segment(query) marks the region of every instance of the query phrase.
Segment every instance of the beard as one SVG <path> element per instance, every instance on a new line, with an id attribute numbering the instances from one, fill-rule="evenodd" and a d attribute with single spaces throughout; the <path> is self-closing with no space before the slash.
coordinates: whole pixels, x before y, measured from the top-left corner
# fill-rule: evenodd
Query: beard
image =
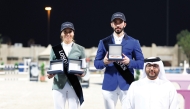
<path id="1" fill-rule="evenodd" d="M 124 29 L 124 27 L 122 28 L 115 28 L 114 30 L 116 34 L 120 34 Z"/>
<path id="2" fill-rule="evenodd" d="M 148 78 L 152 80 L 156 79 L 158 77 L 158 73 L 151 71 L 147 72 L 146 73 Z"/>

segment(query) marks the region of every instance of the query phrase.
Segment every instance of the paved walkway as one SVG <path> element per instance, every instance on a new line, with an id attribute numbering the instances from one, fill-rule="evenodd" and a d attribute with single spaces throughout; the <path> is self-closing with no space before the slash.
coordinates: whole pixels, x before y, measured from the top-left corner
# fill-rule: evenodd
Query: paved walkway
<path id="1" fill-rule="evenodd" d="M 52 79 L 50 80 L 47 79 L 47 82 L 36 82 L 16 80 L 14 81 L 0 81 L 0 109 L 53 109 L 53 102 L 51 86 L 52 86 Z M 88 88 L 83 88 L 84 96 L 85 101 L 82 106 L 82 109 L 104 109 L 104 105 L 102 96 L 101 91 L 101 85 L 103 77 L 100 75 L 93 74 L 91 77 L 90 82 L 90 87 Z M 118 99 L 117 109 L 121 109 L 120 102 Z"/>

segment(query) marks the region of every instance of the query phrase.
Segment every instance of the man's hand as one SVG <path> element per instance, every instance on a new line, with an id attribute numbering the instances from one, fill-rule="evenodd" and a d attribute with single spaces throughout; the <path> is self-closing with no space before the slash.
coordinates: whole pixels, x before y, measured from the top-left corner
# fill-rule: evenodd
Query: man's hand
<path id="1" fill-rule="evenodd" d="M 114 61 L 109 61 L 107 57 L 108 53 L 109 52 L 107 52 L 105 57 L 104 57 L 103 61 L 105 65 L 112 63 Z"/>
<path id="2" fill-rule="evenodd" d="M 123 61 L 121 61 L 123 64 L 128 65 L 130 62 L 130 60 L 126 55 L 122 54 L 124 56 Z"/>
<path id="3" fill-rule="evenodd" d="M 47 77 L 50 79 L 56 75 L 54 74 L 47 74 Z"/>

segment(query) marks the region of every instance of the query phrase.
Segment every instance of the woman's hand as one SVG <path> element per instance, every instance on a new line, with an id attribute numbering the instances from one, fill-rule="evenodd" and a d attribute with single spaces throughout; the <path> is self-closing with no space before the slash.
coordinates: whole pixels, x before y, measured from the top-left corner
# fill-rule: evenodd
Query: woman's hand
<path id="1" fill-rule="evenodd" d="M 75 74 L 76 76 L 83 77 L 86 75 L 85 70 L 86 69 L 81 69 L 81 71 L 85 72 L 82 74 Z"/>
<path id="2" fill-rule="evenodd" d="M 54 74 L 47 74 L 47 77 L 50 79 L 56 75 Z"/>
<path id="3" fill-rule="evenodd" d="M 84 77 L 86 74 L 84 69 L 80 69 L 83 71 L 83 74 L 75 74 L 75 75 L 80 77 Z"/>
<path id="4" fill-rule="evenodd" d="M 83 75 L 77 74 L 75 74 L 76 76 L 83 77 L 85 76 L 85 73 L 81 74 Z"/>

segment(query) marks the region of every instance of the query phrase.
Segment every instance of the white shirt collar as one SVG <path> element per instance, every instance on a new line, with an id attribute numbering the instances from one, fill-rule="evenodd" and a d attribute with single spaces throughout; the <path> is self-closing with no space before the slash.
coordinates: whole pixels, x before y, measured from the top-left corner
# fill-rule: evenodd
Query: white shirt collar
<path id="1" fill-rule="evenodd" d="M 67 44 L 63 42 L 61 43 L 66 55 L 67 56 L 68 56 L 72 48 L 72 46 L 73 42 L 69 43 L 71 44 Z"/>
<path id="2" fill-rule="evenodd" d="M 124 36 L 124 33 L 123 35 L 119 37 L 114 33 L 113 32 L 114 39 L 121 39 L 122 40 Z"/>
<path id="3" fill-rule="evenodd" d="M 114 37 L 115 44 L 121 44 L 122 40 L 124 36 L 124 34 L 121 36 L 119 37 L 115 35 L 117 34 L 113 33 L 113 37 Z"/>
<path id="4" fill-rule="evenodd" d="M 70 44 L 67 44 L 63 42 L 62 41 L 62 45 L 65 47 L 71 47 L 73 43 L 72 41 Z"/>

